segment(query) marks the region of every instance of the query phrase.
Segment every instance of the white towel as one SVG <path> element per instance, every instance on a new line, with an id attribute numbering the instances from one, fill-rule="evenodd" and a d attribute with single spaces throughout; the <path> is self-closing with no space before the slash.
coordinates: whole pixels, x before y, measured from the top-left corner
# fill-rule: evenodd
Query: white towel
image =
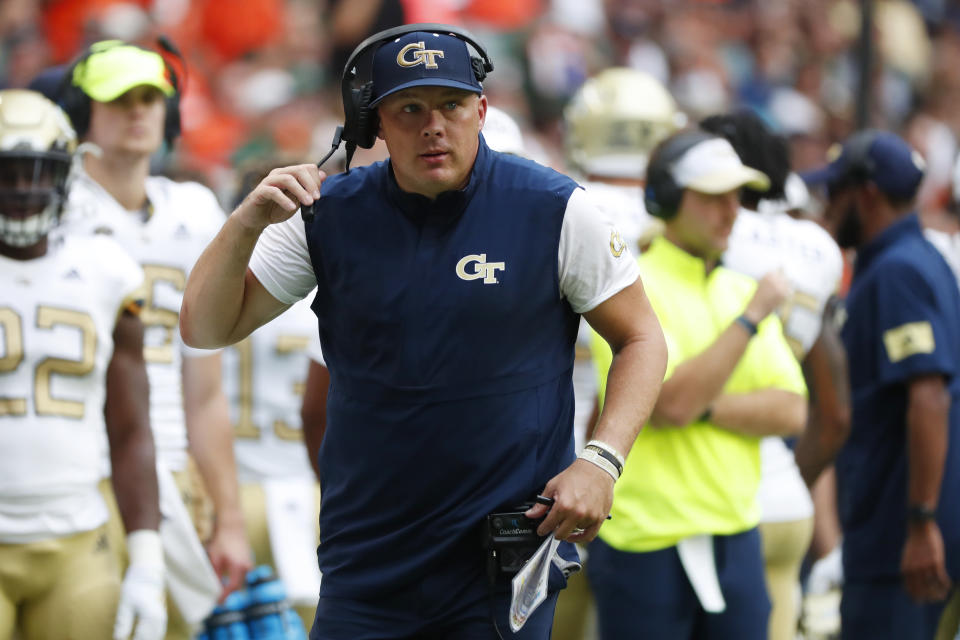
<path id="1" fill-rule="evenodd" d="M 162 518 L 159 531 L 163 548 L 166 567 L 167 586 L 174 603 L 186 622 L 193 627 L 199 625 L 210 613 L 215 606 L 222 590 L 222 586 L 197 535 L 172 474 L 161 462 L 157 466 L 160 507 Z"/>
<path id="2" fill-rule="evenodd" d="M 321 573 L 318 567 L 316 552 L 317 546 L 316 529 L 317 507 L 315 499 L 315 484 L 309 480 L 293 479 L 286 480 L 275 479 L 264 481 L 264 490 L 270 542 L 275 566 L 279 577 L 285 585 L 288 599 L 295 605 L 316 605 L 321 582 Z"/>
<path id="3" fill-rule="evenodd" d="M 704 610 L 710 613 L 722 613 L 725 609 L 725 601 L 719 583 L 714 555 L 713 540 L 712 535 L 703 534 L 684 539 L 677 543 L 677 550 L 681 563 L 692 586 Z"/>

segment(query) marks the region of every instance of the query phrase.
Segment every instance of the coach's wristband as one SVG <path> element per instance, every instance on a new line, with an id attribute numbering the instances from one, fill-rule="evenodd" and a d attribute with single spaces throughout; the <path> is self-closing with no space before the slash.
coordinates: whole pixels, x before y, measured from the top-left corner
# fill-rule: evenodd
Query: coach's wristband
<path id="1" fill-rule="evenodd" d="M 614 448 L 599 440 L 592 440 L 585 445 L 584 449 L 596 451 L 602 457 L 612 464 L 617 469 L 618 475 L 622 475 L 624 463 L 624 458 Z"/>
<path id="2" fill-rule="evenodd" d="M 625 463 L 624 457 L 617 449 L 603 441 L 595 439 L 591 439 L 587 444 L 587 446 L 594 446 L 605 450 L 615 457 L 621 466 Z"/>
<path id="3" fill-rule="evenodd" d="M 616 483 L 620 476 L 620 472 L 616 466 L 594 449 L 589 449 L 585 448 L 581 452 L 578 457 L 593 464 L 608 473 Z"/>
<path id="4" fill-rule="evenodd" d="M 758 326 L 747 318 L 745 314 L 742 314 L 736 318 L 735 322 L 739 324 L 744 328 L 745 328 L 749 335 L 752 336 L 756 335 L 758 331 Z"/>

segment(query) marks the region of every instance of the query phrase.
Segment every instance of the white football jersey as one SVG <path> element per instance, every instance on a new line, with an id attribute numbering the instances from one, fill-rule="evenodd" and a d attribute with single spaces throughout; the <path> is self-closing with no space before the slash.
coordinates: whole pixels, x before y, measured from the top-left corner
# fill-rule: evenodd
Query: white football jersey
<path id="1" fill-rule="evenodd" d="M 300 410 L 309 361 L 307 349 L 312 336 L 318 333 L 317 318 L 309 307 L 313 296 L 308 296 L 237 344 L 225 349 L 223 353 L 223 380 L 234 430 L 235 456 L 240 483 L 258 483 L 271 478 L 306 478 L 312 481 L 314 477 L 303 440 Z"/>
<path id="2" fill-rule="evenodd" d="M 600 182 L 587 182 L 583 184 L 595 204 L 607 214 L 632 252 L 636 255 L 640 253 L 639 248 L 642 240 L 647 245 L 653 236 L 661 233 L 663 224 L 659 220 L 647 212 L 644 201 L 643 187 L 637 186 L 614 185 Z"/>
<path id="3" fill-rule="evenodd" d="M 795 219 L 784 213 L 759 213 L 741 208 L 732 231 L 723 261 L 724 266 L 758 279 L 773 270 L 782 269 L 795 293 L 779 310 L 785 335 L 799 361 L 803 359 L 816 340 L 821 330 L 823 313 L 830 296 L 838 290 L 843 270 L 843 259 L 839 248 L 828 232 L 812 221 Z M 762 472 L 759 498 L 763 522 L 799 520 L 811 516 L 814 510 L 809 495 L 796 466 L 793 454 L 780 437 L 767 437 L 761 443 Z"/>
<path id="4" fill-rule="evenodd" d="M 140 263 L 145 275 L 147 293 L 142 318 L 145 327 L 144 352 L 150 384 L 150 416 L 158 459 L 173 471 L 185 469 L 187 441 L 182 392 L 182 356 L 206 355 L 212 352 L 191 349 L 183 344 L 179 330 L 179 312 L 187 277 L 197 259 L 225 221 L 225 216 L 212 192 L 201 184 L 190 182 L 178 183 L 164 177 L 152 176 L 147 178 L 146 189 L 152 211 L 147 219 L 139 212 L 126 211 L 105 189 L 81 170 L 72 184 L 64 225 L 67 233 L 101 234 L 113 237 Z"/>
<path id="5" fill-rule="evenodd" d="M 723 260 L 724 266 L 758 279 L 771 272 L 781 268 L 795 292 L 779 311 L 785 334 L 799 360 L 804 357 L 818 337 L 827 300 L 838 290 L 843 271 L 843 258 L 838 246 L 827 231 L 812 221 L 795 219 L 786 214 L 762 214 L 741 208 L 735 222 Z"/>
<path id="6" fill-rule="evenodd" d="M 107 520 L 107 510 L 97 487 L 102 471 L 102 455 L 105 437 L 104 409 L 106 371 L 113 352 L 113 334 L 118 316 L 129 303 L 144 297 L 144 274 L 133 259 L 108 238 L 68 237 L 51 242 L 48 254 L 38 259 L 19 261 L 0 256 L 0 447 L 0 543 L 21 543 L 74 534 L 96 528 Z"/>

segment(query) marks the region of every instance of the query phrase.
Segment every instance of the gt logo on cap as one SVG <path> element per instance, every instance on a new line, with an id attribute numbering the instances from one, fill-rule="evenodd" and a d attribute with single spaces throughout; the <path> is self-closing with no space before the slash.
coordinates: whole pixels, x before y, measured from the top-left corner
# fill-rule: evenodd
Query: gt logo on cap
<path id="1" fill-rule="evenodd" d="M 400 50 L 397 56 L 397 63 L 403 67 L 412 67 L 423 63 L 427 69 L 438 69 L 435 57 L 444 58 L 444 51 L 438 50 L 426 49 L 424 41 L 407 44 Z M 413 50 L 413 60 L 408 60 L 406 54 Z"/>

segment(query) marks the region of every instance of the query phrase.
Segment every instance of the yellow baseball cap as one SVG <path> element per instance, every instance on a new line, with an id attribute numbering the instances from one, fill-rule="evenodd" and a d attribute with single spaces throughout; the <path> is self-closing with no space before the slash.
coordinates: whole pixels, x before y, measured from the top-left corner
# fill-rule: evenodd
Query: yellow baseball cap
<path id="1" fill-rule="evenodd" d="M 91 53 L 87 57 L 74 67 L 72 80 L 74 85 L 78 87 L 92 99 L 101 102 L 110 102 L 135 86 L 146 85 L 153 86 L 159 89 L 168 97 L 174 94 L 175 90 L 167 77 L 167 70 L 164 60 L 158 53 L 116 40 L 108 40 L 95 43 L 90 48 Z"/>

